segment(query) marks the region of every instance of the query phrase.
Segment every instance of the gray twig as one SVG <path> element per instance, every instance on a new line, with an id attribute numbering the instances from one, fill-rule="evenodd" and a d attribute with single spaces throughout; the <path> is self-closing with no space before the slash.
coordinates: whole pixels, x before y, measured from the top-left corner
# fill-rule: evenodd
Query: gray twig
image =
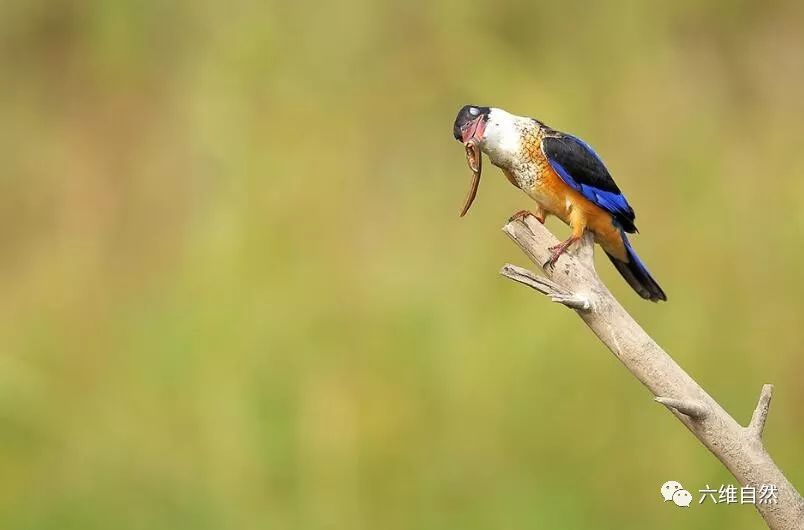
<path id="1" fill-rule="evenodd" d="M 563 289 L 558 285 L 545 277 L 536 275 L 527 269 L 510 264 L 506 264 L 502 268 L 500 272 L 503 276 L 528 286 L 545 295 L 550 297 L 552 301 L 559 303 L 576 310 L 585 311 L 592 309 L 592 304 L 588 297 L 581 294 L 571 293 Z"/>
<path id="2" fill-rule="evenodd" d="M 754 411 L 750 422 L 747 428 L 752 436 L 758 439 L 762 437 L 763 432 L 769 411 L 773 390 L 773 385 L 769 384 L 763 385 L 757 405 Z"/>
<path id="3" fill-rule="evenodd" d="M 708 414 L 707 409 L 699 402 L 692 400 L 677 399 L 664 397 L 655 397 L 654 400 L 691 418 L 698 420 L 704 419 Z"/>

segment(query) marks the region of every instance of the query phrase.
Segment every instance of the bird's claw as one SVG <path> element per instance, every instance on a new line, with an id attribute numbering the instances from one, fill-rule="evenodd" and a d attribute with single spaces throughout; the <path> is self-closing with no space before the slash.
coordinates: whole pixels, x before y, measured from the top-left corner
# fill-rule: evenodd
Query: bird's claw
<path id="1" fill-rule="evenodd" d="M 524 222 L 526 217 L 532 216 L 538 220 L 542 224 L 544 224 L 545 220 L 543 216 L 540 216 L 528 210 L 523 209 L 516 212 L 509 218 L 509 223 L 518 220 Z"/>
<path id="2" fill-rule="evenodd" d="M 542 266 L 545 271 L 554 269 L 557 262 L 560 256 L 565 253 L 571 244 L 579 239 L 576 237 L 570 237 L 569 239 L 557 245 L 547 248 L 551 253 L 550 257 Z"/>
<path id="3" fill-rule="evenodd" d="M 563 252 L 562 247 L 562 243 L 548 248 L 551 253 L 550 257 L 543 265 L 543 269 L 552 271 L 554 269 L 558 259 Z"/>

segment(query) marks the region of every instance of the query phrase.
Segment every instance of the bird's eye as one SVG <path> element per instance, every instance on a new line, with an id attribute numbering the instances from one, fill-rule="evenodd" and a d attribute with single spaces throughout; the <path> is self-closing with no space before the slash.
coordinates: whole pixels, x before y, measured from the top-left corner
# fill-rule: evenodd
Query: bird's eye
<path id="1" fill-rule="evenodd" d="M 479 113 L 479 109 L 475 107 L 470 107 L 469 109 L 469 113 L 473 116 L 477 116 Z"/>

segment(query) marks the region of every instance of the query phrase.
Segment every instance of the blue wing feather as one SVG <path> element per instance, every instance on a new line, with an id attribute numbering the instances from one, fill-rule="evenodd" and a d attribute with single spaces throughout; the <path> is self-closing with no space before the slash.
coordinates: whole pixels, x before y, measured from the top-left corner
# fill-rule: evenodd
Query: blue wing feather
<path id="1" fill-rule="evenodd" d="M 614 193 L 600 190 L 590 186 L 582 185 L 582 195 L 613 214 L 622 215 L 628 215 L 631 208 L 626 199 L 622 194 Z"/>
<path id="2" fill-rule="evenodd" d="M 561 163 L 553 159 L 548 155 L 547 156 L 548 160 L 552 167 L 561 177 L 564 182 L 572 187 L 578 191 L 582 191 L 581 184 L 575 181 L 568 171 L 564 167 Z"/>
<path id="3" fill-rule="evenodd" d="M 633 210 L 609 174 L 600 158 L 589 145 L 574 136 L 563 134 L 557 138 L 547 138 L 549 144 L 543 143 L 543 151 L 553 169 L 565 183 L 580 193 L 586 198 L 598 206 L 612 214 L 619 223 L 631 233 L 636 230 L 633 224 L 634 215 Z"/>

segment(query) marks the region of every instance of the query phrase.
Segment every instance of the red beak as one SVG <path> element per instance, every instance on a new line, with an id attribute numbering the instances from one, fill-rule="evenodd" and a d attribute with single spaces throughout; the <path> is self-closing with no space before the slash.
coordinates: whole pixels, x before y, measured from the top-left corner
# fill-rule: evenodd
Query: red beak
<path id="1" fill-rule="evenodd" d="M 485 116 L 481 115 L 469 122 L 461 129 L 462 141 L 465 144 L 470 141 L 479 144 L 482 140 L 486 125 L 486 121 Z"/>

